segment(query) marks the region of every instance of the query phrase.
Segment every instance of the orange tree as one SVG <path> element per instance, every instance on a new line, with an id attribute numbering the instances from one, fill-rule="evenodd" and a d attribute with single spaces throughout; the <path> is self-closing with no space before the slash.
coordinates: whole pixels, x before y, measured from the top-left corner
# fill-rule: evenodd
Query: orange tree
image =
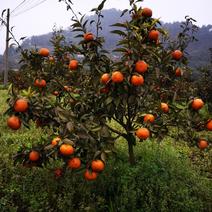
<path id="1" fill-rule="evenodd" d="M 62 34 L 57 31 L 53 34 L 52 42 L 54 49 L 52 55 L 48 49 L 44 48 L 33 50 L 22 50 L 21 69 L 25 74 L 25 78 L 28 82 L 29 88 L 21 87 L 20 83 L 12 85 L 10 89 L 10 97 L 8 100 L 10 107 L 6 113 L 10 116 L 7 123 L 11 129 L 16 130 L 20 128 L 22 123 L 28 127 L 30 123 L 30 120 L 35 121 L 37 125 L 43 127 L 47 132 L 51 132 L 45 126 L 49 127 L 53 133 L 49 141 L 45 141 L 38 145 L 31 148 L 21 147 L 15 158 L 17 162 L 20 161 L 27 166 L 42 166 L 52 159 L 60 158 L 65 161 L 64 168 L 77 169 L 81 167 L 81 161 L 86 170 L 84 175 L 87 180 L 94 180 L 98 172 L 102 171 L 104 167 L 105 156 L 112 147 L 114 140 L 106 124 L 106 119 L 105 114 L 102 114 L 103 104 L 100 108 L 101 103 L 99 83 L 99 78 L 102 72 L 106 72 L 110 70 L 111 63 L 110 59 L 102 48 L 103 38 L 98 35 L 100 29 L 101 11 L 103 7 L 104 1 L 94 10 L 97 16 L 97 20 L 90 21 L 90 24 L 95 24 L 97 32 L 95 36 L 86 29 L 87 20 L 82 16 L 79 20 L 76 14 L 73 19 L 73 32 L 78 32 L 76 37 L 81 39 L 77 45 L 72 44 L 67 45 Z M 93 172 L 88 171 L 87 169 L 93 170 Z M 25 106 L 19 102 L 24 102 Z"/>
<path id="2" fill-rule="evenodd" d="M 182 24 L 182 31 L 175 42 L 166 41 L 166 31 L 160 27 L 160 23 L 158 19 L 152 18 L 152 11 L 148 8 L 137 7 L 136 3 L 131 1 L 131 9 L 123 12 L 124 13 L 129 12 L 131 16 L 131 20 L 121 23 L 117 23 L 113 25 L 121 30 L 114 30 L 111 32 L 122 36 L 115 51 L 120 53 L 120 61 L 113 64 L 113 70 L 109 73 L 103 74 L 101 80 L 106 86 L 108 93 L 102 97 L 106 105 L 105 112 L 109 118 L 118 123 L 125 130 L 121 132 L 109 127 L 111 131 L 125 138 L 128 143 L 129 156 L 129 160 L 131 164 L 135 163 L 133 148 L 137 141 L 142 141 L 150 137 L 155 138 L 159 141 L 166 135 L 170 135 L 170 127 L 177 128 L 178 133 L 172 136 L 178 139 L 181 137 L 193 144 L 199 141 L 195 131 L 205 129 L 207 117 L 206 116 L 202 122 L 198 112 L 204 104 L 202 100 L 194 97 L 195 91 L 190 84 L 188 80 L 189 76 L 189 69 L 187 66 L 187 59 L 185 54 L 185 50 L 189 43 L 196 39 L 192 35 L 196 31 L 196 27 L 192 23 L 193 19 L 187 17 L 186 22 Z M 163 44 L 160 40 L 164 40 Z"/>
<path id="3" fill-rule="evenodd" d="M 201 117 L 199 111 L 203 107 L 204 103 L 201 99 L 194 97 L 194 91 L 184 76 L 188 76 L 187 60 L 184 52 L 190 37 L 187 33 L 190 29 L 188 25 L 192 20 L 188 18 L 183 31 L 180 35 L 179 42 L 173 42 L 169 45 L 165 44 L 167 33 L 161 26 L 159 20 L 152 17 L 152 13 L 150 9 L 137 6 L 140 1 L 130 1 L 131 8 L 124 10 L 122 15 L 129 12 L 131 19 L 123 23 L 116 23 L 112 26 L 120 29 L 116 29 L 111 32 L 122 36 L 115 51 L 119 54 L 119 60 L 114 62 L 110 54 L 103 49 L 104 38 L 100 36 L 102 12 L 105 0 L 96 8 L 92 10 L 97 15 L 95 20 L 87 20 L 84 15 L 79 18 L 73 11 L 71 1 L 64 0 L 68 9 L 74 13 L 72 28 L 79 41 L 77 44 L 66 44 L 63 36 L 58 32 L 54 34 L 52 42 L 54 47 L 53 55 L 49 55 L 47 48 L 29 52 L 27 50 L 22 53 L 23 59 L 23 67 L 28 73 L 32 86 L 25 90 L 18 89 L 13 85 L 10 90 L 11 97 L 7 100 L 10 106 L 7 112 L 10 116 L 8 120 L 8 126 L 15 130 L 19 129 L 22 123 L 28 127 L 31 120 L 35 121 L 48 132 L 50 131 L 44 126 L 50 127 L 53 133 L 48 140 L 31 148 L 22 147 L 16 156 L 16 160 L 28 165 L 44 166 L 50 159 L 61 158 L 64 162 L 64 168 L 77 169 L 81 167 L 85 167 L 84 177 L 88 180 L 96 180 L 97 174 L 104 169 L 105 155 L 113 150 L 114 143 L 118 137 L 122 137 L 128 142 L 129 161 L 132 165 L 136 162 L 133 149 L 137 141 L 143 141 L 151 138 L 159 141 L 169 134 L 177 139 L 183 138 L 194 145 L 199 139 L 196 132 L 205 129 L 210 121 L 208 116 Z M 93 24 L 97 27 L 95 33 L 88 30 Z M 26 102 L 18 107 L 14 107 L 20 99 Z M 201 146 L 207 147 L 209 142 L 207 141 Z M 173 129 L 177 129 L 177 133 L 172 133 Z M 200 140 L 209 140 L 204 138 Z"/>

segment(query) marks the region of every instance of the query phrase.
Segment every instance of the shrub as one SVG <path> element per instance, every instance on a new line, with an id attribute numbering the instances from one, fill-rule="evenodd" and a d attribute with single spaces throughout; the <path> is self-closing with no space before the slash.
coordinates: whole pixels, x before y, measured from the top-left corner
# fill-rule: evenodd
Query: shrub
<path id="1" fill-rule="evenodd" d="M 63 177 L 55 178 L 54 173 L 55 167 L 60 167 L 62 163 L 53 163 L 43 169 L 35 167 L 31 169 L 26 169 L 20 165 L 13 167 L 10 161 L 5 160 L 6 157 L 1 156 L 0 171 L 1 169 L 0 182 L 0 210 L 3 211 L 210 211 L 212 188 L 210 180 L 203 176 L 200 176 L 198 171 L 190 163 L 185 153 L 187 150 L 179 152 L 167 143 L 159 144 L 147 142 L 138 145 L 136 149 L 136 154 L 139 161 L 133 166 L 129 165 L 126 152 L 127 148 L 126 143 L 121 141 L 116 159 L 112 159 L 108 160 L 104 173 L 94 182 L 85 182 L 81 174 L 84 170 L 74 173 L 70 170 L 64 173 Z"/>
<path id="2" fill-rule="evenodd" d="M 106 189 L 105 197 L 108 202 L 111 202 L 112 211 L 204 211 L 208 211 L 211 207 L 211 201 L 212 187 L 209 179 L 201 176 L 198 173 L 191 165 L 185 154 L 181 154 L 169 145 L 158 145 L 154 143 L 143 143 L 137 152 L 138 160 L 137 164 L 133 167 L 129 166 L 127 162 L 125 153 L 121 152 L 119 154 L 121 160 L 111 162 L 111 168 L 107 169 L 111 172 L 107 175 L 106 173 L 101 179 Z"/>

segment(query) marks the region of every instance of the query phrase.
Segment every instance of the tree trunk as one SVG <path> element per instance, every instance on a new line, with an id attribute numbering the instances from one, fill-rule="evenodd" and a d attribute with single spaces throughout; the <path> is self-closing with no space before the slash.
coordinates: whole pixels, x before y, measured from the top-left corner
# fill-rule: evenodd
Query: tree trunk
<path id="1" fill-rule="evenodd" d="M 129 161 L 130 164 L 133 165 L 135 164 L 135 158 L 133 146 L 135 145 L 135 138 L 133 134 L 128 134 L 127 138 L 128 146 Z"/>

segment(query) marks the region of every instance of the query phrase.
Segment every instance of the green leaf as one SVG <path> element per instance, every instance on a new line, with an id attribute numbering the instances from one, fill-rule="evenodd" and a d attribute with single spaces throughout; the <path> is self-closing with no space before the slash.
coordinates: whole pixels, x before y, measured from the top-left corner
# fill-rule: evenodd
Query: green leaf
<path id="1" fill-rule="evenodd" d="M 102 152 L 99 150 L 97 150 L 94 155 L 93 159 L 96 159 Z"/>
<path id="2" fill-rule="evenodd" d="M 74 27 L 72 28 L 81 27 L 81 25 L 78 21 L 76 22 L 70 26 Z"/>
<path id="3" fill-rule="evenodd" d="M 74 126 L 72 122 L 68 122 L 66 125 L 67 130 L 71 133 L 74 131 Z"/>
<path id="4" fill-rule="evenodd" d="M 199 110 L 199 113 L 202 119 L 209 119 L 210 118 L 210 114 L 208 106 L 208 104 L 205 104 L 204 107 Z"/>
<path id="5" fill-rule="evenodd" d="M 71 31 L 73 32 L 83 32 L 83 29 L 81 28 L 76 28 Z"/>
<path id="6" fill-rule="evenodd" d="M 97 132 L 100 131 L 101 127 L 99 126 L 98 126 L 94 128 L 93 127 L 91 131 L 93 132 Z"/>
<path id="7" fill-rule="evenodd" d="M 126 10 L 123 10 L 120 17 L 124 16 L 124 15 L 128 10 L 129 9 L 124 9 Z"/>
<path id="8" fill-rule="evenodd" d="M 114 52 L 122 52 L 126 53 L 127 51 L 127 49 L 123 48 L 116 48 L 116 49 L 112 51 Z"/>
<path id="9" fill-rule="evenodd" d="M 128 40 L 126 39 L 122 39 L 124 40 L 120 40 L 117 45 L 119 46 L 123 45 L 128 44 Z"/>
<path id="10" fill-rule="evenodd" d="M 71 140 L 67 138 L 63 139 L 62 142 L 66 144 L 73 145 L 75 144 L 74 141 Z"/>
<path id="11" fill-rule="evenodd" d="M 111 103 L 112 103 L 113 99 L 112 97 L 108 97 L 105 101 L 105 104 L 108 105 Z"/>
<path id="12" fill-rule="evenodd" d="M 27 36 L 23 37 L 22 37 L 19 39 L 20 41 L 25 39 L 26 37 Z"/>
<path id="13" fill-rule="evenodd" d="M 178 103 L 174 103 L 174 106 L 178 109 L 183 110 L 187 108 L 188 106 L 187 105 L 183 105 Z"/>
<path id="14" fill-rule="evenodd" d="M 73 5 L 72 1 L 70 0 L 67 1 Z"/>
<path id="15" fill-rule="evenodd" d="M 48 151 L 49 150 L 54 148 L 54 146 L 50 144 L 51 145 L 47 145 L 45 148 L 44 146 L 44 150 Z"/>
<path id="16" fill-rule="evenodd" d="M 109 154 L 113 151 L 109 150 L 105 150 L 103 151 L 107 154 Z"/>
<path id="17" fill-rule="evenodd" d="M 106 1 L 107 0 L 103 0 L 97 8 L 98 10 L 102 10 L 104 6 L 104 4 Z"/>
<path id="18" fill-rule="evenodd" d="M 116 106 L 117 107 L 118 107 L 121 101 L 121 99 L 120 98 L 116 98 L 114 101 L 114 103 Z"/>
<path id="19" fill-rule="evenodd" d="M 95 10 L 95 12 L 99 10 L 97 8 L 93 8 L 92 10 L 91 8 L 91 12 L 94 12 Z"/>
<path id="20" fill-rule="evenodd" d="M 87 19 L 83 24 L 83 28 L 85 28 L 88 21 Z"/>
<path id="21" fill-rule="evenodd" d="M 130 4 L 131 6 L 134 2 L 134 0 L 130 0 Z"/>
<path id="22" fill-rule="evenodd" d="M 90 23 L 91 26 L 95 21 L 96 20 L 91 20 Z"/>
<path id="23" fill-rule="evenodd" d="M 124 23 L 116 23 L 110 26 L 114 27 L 118 27 L 127 28 L 127 25 Z"/>
<path id="24" fill-rule="evenodd" d="M 80 22 L 81 24 L 83 20 L 85 16 L 85 15 L 83 15 L 80 20 Z"/>
<path id="25" fill-rule="evenodd" d="M 101 155 L 101 159 L 105 164 L 106 162 L 106 156 L 105 152 L 102 152 Z"/>
<path id="26" fill-rule="evenodd" d="M 126 33 L 120 30 L 115 30 L 111 31 L 111 33 L 120 35 L 121 36 L 125 36 L 126 37 L 127 36 Z"/>
<path id="27" fill-rule="evenodd" d="M 4 14 L 6 11 L 6 9 L 4 9 L 1 14 L 2 19 L 3 18 Z"/>

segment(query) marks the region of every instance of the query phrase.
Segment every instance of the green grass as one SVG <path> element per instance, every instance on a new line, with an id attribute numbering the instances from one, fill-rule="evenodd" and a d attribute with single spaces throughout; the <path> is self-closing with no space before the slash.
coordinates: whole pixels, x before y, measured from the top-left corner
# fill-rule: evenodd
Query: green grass
<path id="1" fill-rule="evenodd" d="M 4 110 L 5 110 L 7 106 L 5 100 L 6 102 L 7 96 L 7 90 L 0 90 L 0 112 L 1 116 Z"/>
<path id="2" fill-rule="evenodd" d="M 8 91 L 0 90 L 0 192 L 0 211 L 124 211 L 211 211 L 212 194 L 211 169 L 212 150 L 201 151 L 196 147 L 188 147 L 183 141 L 175 142 L 171 138 L 166 138 L 159 144 L 150 140 L 143 142 L 138 142 L 135 148 L 135 152 L 137 163 L 134 167 L 129 166 L 127 152 L 127 144 L 123 139 L 119 139 L 116 143 L 117 152 L 116 157 L 110 157 L 106 165 L 106 169 L 98 178 L 96 182 L 85 182 L 82 176 L 82 171 L 75 173 L 69 171 L 60 179 L 54 179 L 53 168 L 60 164 L 54 162 L 44 169 L 34 167 L 29 169 L 19 165 L 14 166 L 12 157 L 16 152 L 20 145 L 32 146 L 43 139 L 47 139 L 49 134 L 44 134 L 40 128 L 36 128 L 33 122 L 30 129 L 22 127 L 19 131 L 11 131 L 6 125 L 6 117 L 2 115 L 7 108 L 6 100 Z"/>

